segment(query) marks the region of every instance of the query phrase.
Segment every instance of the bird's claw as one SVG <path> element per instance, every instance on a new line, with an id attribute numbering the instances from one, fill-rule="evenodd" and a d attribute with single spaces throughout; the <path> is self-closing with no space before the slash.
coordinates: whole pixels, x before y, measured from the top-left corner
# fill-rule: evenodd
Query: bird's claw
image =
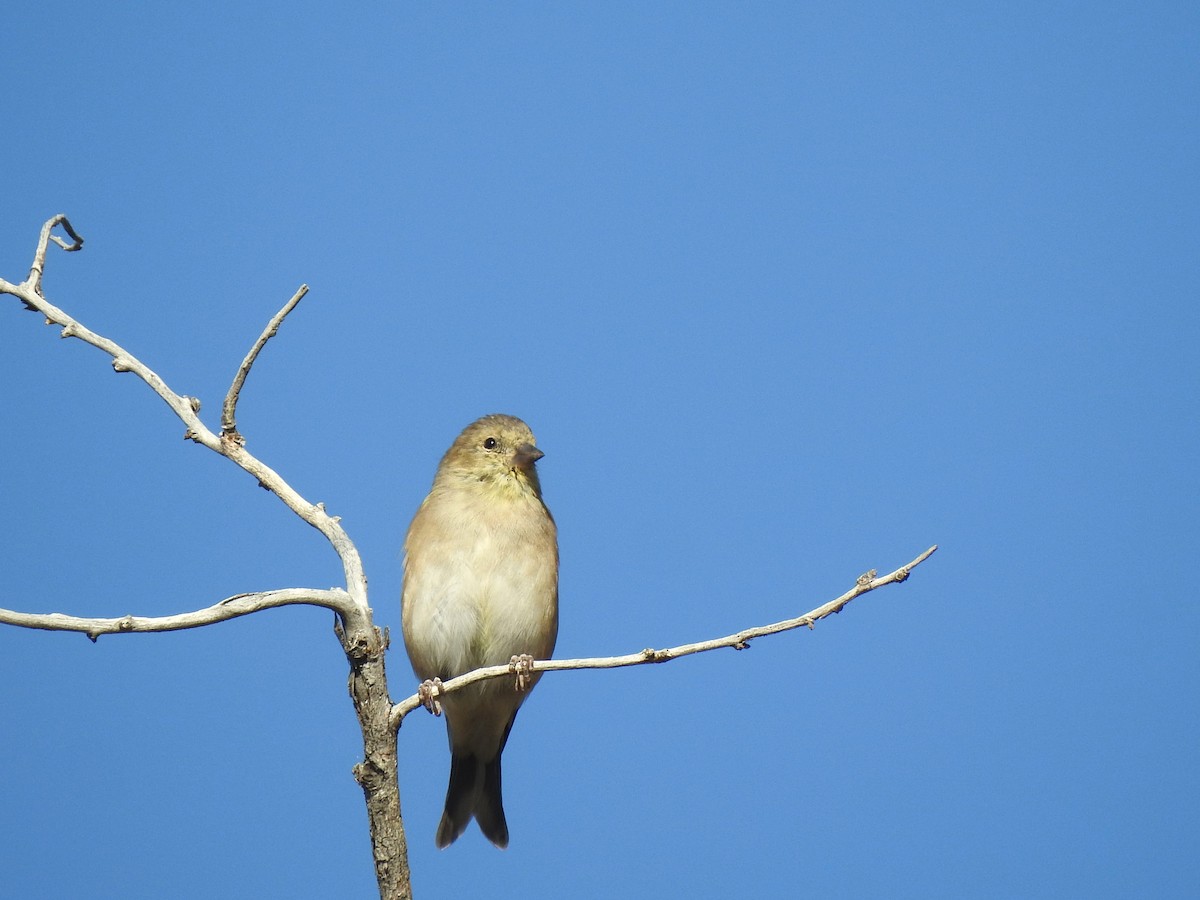
<path id="1" fill-rule="evenodd" d="M 519 692 L 525 692 L 529 687 L 532 679 L 534 658 L 528 654 L 512 655 L 509 665 L 510 670 L 515 676 L 515 690 Z"/>
<path id="2" fill-rule="evenodd" d="M 418 689 L 417 696 L 423 706 L 431 713 L 436 716 L 442 716 L 442 707 L 438 698 L 442 692 L 442 683 L 439 677 L 422 682 Z"/>

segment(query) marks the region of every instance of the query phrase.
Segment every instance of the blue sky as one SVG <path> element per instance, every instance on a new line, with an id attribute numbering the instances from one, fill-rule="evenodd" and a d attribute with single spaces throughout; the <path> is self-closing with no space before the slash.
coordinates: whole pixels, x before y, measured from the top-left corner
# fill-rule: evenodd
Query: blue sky
<path id="1" fill-rule="evenodd" d="M 1200 13 L 1194 4 L 385 4 L 336 13 L 315 4 L 121 6 L 65 3 L 9 10 L 0 69 L 7 137 L 0 149 L 0 277 L 24 278 L 41 222 L 64 211 L 87 240 L 82 254 L 51 253 L 44 289 L 55 303 L 139 356 L 179 392 L 200 397 L 212 426 L 233 371 L 264 323 L 302 282 L 312 290 L 257 363 L 238 417 L 252 451 L 341 518 L 365 557 L 377 621 L 398 633 L 401 537 L 444 449 L 466 422 L 491 411 L 525 417 L 548 455 L 539 466 L 563 552 L 560 657 L 619 653 L 695 640 L 797 615 L 844 591 L 866 569 L 892 570 L 935 542 L 942 548 L 907 584 L 869 595 L 818 628 L 656 668 L 548 675 L 522 713 L 504 760 L 511 849 L 496 851 L 474 829 L 446 852 L 432 845 L 449 767 L 441 722 L 414 715 L 400 731 L 400 781 L 417 896 L 1193 897 L 1200 881 L 1200 657 L 1189 563 L 1196 555 L 1200 245 Z M 362 750 L 328 613 L 289 608 L 190 633 L 101 639 L 0 629 L 0 885 L 17 898 L 368 897 L 375 891 L 360 790 L 349 775 Z M 4 607 L 101 615 L 183 612 L 245 590 L 338 584 L 338 561 L 317 535 L 231 464 L 188 442 L 162 402 L 91 348 L 59 337 L 11 299 L 0 305 L 0 401 L 5 498 Z M 402 651 L 388 659 L 394 700 L 415 688 Z"/>

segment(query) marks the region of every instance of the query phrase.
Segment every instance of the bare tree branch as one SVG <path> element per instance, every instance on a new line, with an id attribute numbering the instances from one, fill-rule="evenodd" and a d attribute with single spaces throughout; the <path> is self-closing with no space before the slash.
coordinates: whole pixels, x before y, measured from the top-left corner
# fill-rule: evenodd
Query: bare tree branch
<path id="1" fill-rule="evenodd" d="M 43 297 L 39 289 L 50 230 L 60 223 L 77 242 L 70 247 L 55 237 L 55 242 L 66 249 L 79 249 L 82 241 L 63 216 L 55 216 L 44 225 L 29 278 L 17 286 L 0 278 L 0 293 L 9 293 L 19 298 L 27 308 L 41 312 L 48 323 L 62 326 L 61 337 L 77 338 L 112 356 L 114 371 L 135 373 L 166 403 L 187 428 L 184 436 L 226 457 L 257 479 L 262 486 L 274 493 L 300 518 L 320 531 L 331 544 L 342 562 L 348 593 L 362 611 L 368 610 L 365 573 L 357 550 L 336 518 L 328 515 L 323 505 L 309 503 L 276 472 L 248 452 L 241 442 L 228 435 L 217 436 L 199 419 L 200 400 L 175 393 L 160 377 L 131 353 L 112 340 L 96 334 Z M 281 319 L 299 299 L 292 301 L 276 318 Z"/>
<path id="2" fill-rule="evenodd" d="M 91 618 L 55 613 L 27 613 L 0 608 L 0 624 L 43 630 L 79 632 L 86 634 L 92 641 L 105 634 L 177 631 L 209 625 L 268 609 L 291 605 L 311 605 L 331 609 L 343 617 L 353 614 L 354 605 L 348 594 L 340 589 L 320 590 L 308 588 L 285 588 L 271 591 L 237 594 L 209 607 L 189 612 L 158 617 L 126 616 L 114 618 Z"/>
<path id="3" fill-rule="evenodd" d="M 906 565 L 880 578 L 874 569 L 859 577 L 851 590 L 801 616 L 768 625 L 749 628 L 728 636 L 657 650 L 649 648 L 622 656 L 557 660 L 536 660 L 529 667 L 534 671 L 553 671 L 614 668 L 665 662 L 682 657 L 721 648 L 748 649 L 750 640 L 807 626 L 812 629 L 817 621 L 837 613 L 859 596 L 886 585 L 905 581 L 913 568 L 928 559 L 938 548 L 935 544 Z M 433 703 L 439 697 L 480 681 L 514 674 L 515 659 L 513 663 L 477 669 L 442 683 L 437 682 L 428 700 Z M 419 692 L 392 706 L 390 718 L 391 726 L 398 729 L 406 715 L 427 702 Z"/>
<path id="4" fill-rule="evenodd" d="M 79 250 L 83 242 L 63 215 L 53 217 L 43 226 L 29 277 L 19 285 L 0 279 L 0 292 L 14 295 L 29 309 L 41 312 L 48 323 L 62 326 L 61 336 L 78 338 L 112 356 L 114 371 L 136 373 L 171 409 L 186 426 L 185 437 L 225 456 L 280 498 L 287 507 L 326 537 L 341 561 L 346 582 L 345 590 L 318 591 L 295 589 L 234 596 L 208 609 L 158 618 L 89 619 L 58 614 L 38 615 L 7 611 L 0 613 L 0 623 L 36 628 L 81 631 L 94 639 L 101 633 L 139 632 L 194 627 L 281 605 L 304 603 L 332 608 L 338 616 L 335 628 L 350 666 L 349 690 L 363 734 L 364 758 L 353 770 L 364 793 L 378 884 L 382 900 L 410 900 L 411 883 L 406 840 L 400 812 L 395 729 L 390 726 L 391 701 L 387 688 L 385 666 L 386 638 L 374 624 L 367 598 L 367 584 L 360 554 L 336 517 L 328 516 L 322 503 L 310 504 L 277 473 L 246 450 L 233 418 L 238 393 L 256 356 L 308 288 L 303 287 L 271 321 L 242 364 L 227 395 L 221 435 L 214 434 L 199 418 L 200 400 L 174 393 L 157 374 L 117 343 L 94 333 L 43 297 L 40 287 L 49 240 L 66 250 Z M 50 232 L 59 224 L 75 242 L 69 245 Z"/>
<path id="5" fill-rule="evenodd" d="M 221 433 L 222 437 L 231 438 L 240 444 L 244 442 L 236 427 L 235 412 L 240 392 L 251 367 L 268 340 L 276 334 L 285 317 L 292 311 L 308 291 L 308 285 L 301 285 L 293 296 L 270 321 L 245 358 L 239 368 L 228 392 L 223 405 Z"/>

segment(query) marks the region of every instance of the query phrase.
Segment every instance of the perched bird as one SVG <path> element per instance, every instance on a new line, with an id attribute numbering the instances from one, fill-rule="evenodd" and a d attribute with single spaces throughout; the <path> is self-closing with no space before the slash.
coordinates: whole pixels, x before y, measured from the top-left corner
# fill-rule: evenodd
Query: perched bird
<path id="1" fill-rule="evenodd" d="M 449 679 L 480 667 L 511 663 L 516 655 L 544 659 L 552 654 L 558 629 L 558 554 L 555 522 L 543 501 L 535 463 L 544 456 L 527 424 L 511 415 L 487 415 L 466 427 L 442 458 L 430 492 L 415 514 L 406 538 L 402 601 L 403 639 L 415 674 L 425 682 Z M 443 849 L 460 836 L 474 816 L 483 834 L 498 847 L 507 847 L 509 836 L 501 795 L 501 756 L 516 714 L 539 675 L 527 672 L 514 683 L 510 678 L 493 678 L 437 698 L 445 712 L 452 759 L 445 808 L 436 835 L 436 845 Z"/>

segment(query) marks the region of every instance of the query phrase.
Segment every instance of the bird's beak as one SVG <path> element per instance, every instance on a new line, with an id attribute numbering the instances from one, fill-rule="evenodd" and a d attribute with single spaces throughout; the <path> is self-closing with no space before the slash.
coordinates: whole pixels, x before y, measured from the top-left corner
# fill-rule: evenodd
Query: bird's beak
<path id="1" fill-rule="evenodd" d="M 525 443 L 518 446 L 514 454 L 514 465 L 523 470 L 528 470 L 539 460 L 546 454 L 531 443 Z"/>

